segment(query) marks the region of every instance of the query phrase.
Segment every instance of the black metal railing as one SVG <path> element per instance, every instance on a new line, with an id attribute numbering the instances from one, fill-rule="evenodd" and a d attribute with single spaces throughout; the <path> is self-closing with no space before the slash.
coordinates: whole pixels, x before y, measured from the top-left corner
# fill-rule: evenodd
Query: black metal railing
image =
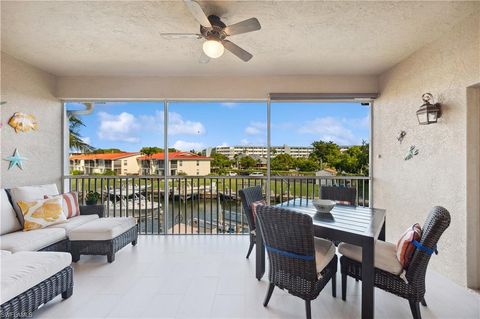
<path id="1" fill-rule="evenodd" d="M 99 203 L 104 204 L 106 217 L 135 217 L 139 220 L 141 234 L 248 234 L 248 227 L 238 193 L 241 188 L 261 185 L 265 196 L 272 205 L 296 198 L 304 198 L 309 200 L 321 198 L 335 200 L 341 203 L 358 206 L 369 206 L 370 187 L 370 178 L 363 176 L 270 176 L 270 194 L 267 195 L 268 177 L 230 176 L 168 176 L 168 191 L 165 193 L 165 180 L 163 176 L 96 176 L 72 175 L 65 177 L 67 189 L 78 192 L 80 204 L 86 204 L 86 197 L 89 192 L 97 192 L 99 196 Z"/>

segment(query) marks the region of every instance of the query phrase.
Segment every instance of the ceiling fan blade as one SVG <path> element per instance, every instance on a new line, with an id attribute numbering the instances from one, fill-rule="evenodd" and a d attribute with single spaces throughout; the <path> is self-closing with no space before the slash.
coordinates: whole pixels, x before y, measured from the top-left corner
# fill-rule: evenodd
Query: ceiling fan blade
<path id="1" fill-rule="evenodd" d="M 206 64 L 210 62 L 210 57 L 207 56 L 203 51 L 203 49 L 199 58 L 199 61 L 198 62 L 202 64 Z"/>
<path id="2" fill-rule="evenodd" d="M 230 36 L 254 31 L 262 29 L 261 28 L 261 26 L 257 18 L 251 18 L 246 20 L 245 20 L 232 25 L 226 27 L 224 30 L 225 33 Z"/>
<path id="3" fill-rule="evenodd" d="M 241 48 L 232 42 L 227 40 L 223 40 L 222 43 L 226 49 L 232 53 L 245 62 L 248 62 L 253 56 L 253 55 Z"/>
<path id="4" fill-rule="evenodd" d="M 200 5 L 196 2 L 191 0 L 184 0 L 184 2 L 192 14 L 195 18 L 202 26 L 211 28 L 212 26 L 207 16 L 204 12 Z"/>
<path id="5" fill-rule="evenodd" d="M 199 39 L 203 37 L 201 34 L 189 33 L 160 33 L 161 37 L 162 37 L 169 40 L 174 39 Z"/>

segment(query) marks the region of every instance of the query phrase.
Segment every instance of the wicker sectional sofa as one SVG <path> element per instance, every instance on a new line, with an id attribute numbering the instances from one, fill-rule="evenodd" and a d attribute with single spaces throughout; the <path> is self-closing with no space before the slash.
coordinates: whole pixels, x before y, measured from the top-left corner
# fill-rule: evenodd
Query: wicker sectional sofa
<path id="1" fill-rule="evenodd" d="M 109 263 L 113 261 L 115 252 L 131 243 L 136 244 L 138 236 L 136 221 L 111 218 L 104 218 L 104 209 L 103 205 L 80 206 L 80 215 L 68 219 L 68 222 L 49 226 L 45 228 L 27 231 L 23 231 L 18 214 L 14 207 L 14 195 L 11 190 L 0 189 L 0 239 L 1 283 L 2 291 L 0 301 L 0 318 L 7 318 L 30 317 L 33 311 L 43 304 L 61 294 L 64 299 L 71 296 L 73 292 L 73 269 L 71 265 L 73 255 L 73 261 L 78 261 L 80 254 L 90 254 L 107 255 Z M 69 236 L 74 234 L 74 229 L 92 229 L 98 224 L 109 226 L 114 221 L 116 226 L 110 229 L 103 228 L 103 232 L 114 236 L 108 240 L 81 240 L 71 241 Z M 30 197 L 43 198 L 43 195 L 54 195 L 59 193 L 55 184 L 26 187 L 34 194 Z M 129 227 L 126 231 L 122 232 L 128 226 Z M 72 242 L 74 247 L 72 253 Z"/>

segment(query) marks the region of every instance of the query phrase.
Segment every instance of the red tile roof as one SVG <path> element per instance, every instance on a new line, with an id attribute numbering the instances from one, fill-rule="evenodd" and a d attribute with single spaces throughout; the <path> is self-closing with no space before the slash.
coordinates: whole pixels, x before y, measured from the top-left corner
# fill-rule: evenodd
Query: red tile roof
<path id="1" fill-rule="evenodd" d="M 114 160 L 137 155 L 141 155 L 137 152 L 122 152 L 120 153 L 115 153 L 93 154 L 83 154 L 71 155 L 69 160 Z"/>
<path id="2" fill-rule="evenodd" d="M 209 157 L 203 156 L 188 152 L 169 152 L 168 155 L 169 160 L 213 160 Z M 158 153 L 151 155 L 147 155 L 139 157 L 138 160 L 153 160 L 151 159 L 160 160 L 164 160 L 164 153 Z"/>

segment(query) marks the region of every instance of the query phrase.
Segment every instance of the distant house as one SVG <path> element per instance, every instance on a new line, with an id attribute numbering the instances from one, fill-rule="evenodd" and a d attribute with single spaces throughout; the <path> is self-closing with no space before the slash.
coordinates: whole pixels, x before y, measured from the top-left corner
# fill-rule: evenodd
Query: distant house
<path id="1" fill-rule="evenodd" d="M 86 175 L 97 174 L 102 174 L 108 171 L 113 171 L 117 175 L 138 175 L 140 169 L 136 158 L 141 157 L 140 153 L 132 152 L 120 152 L 118 153 L 90 154 L 76 154 L 70 156 L 70 166 L 71 170 L 79 171 Z"/>
<path id="2" fill-rule="evenodd" d="M 169 152 L 168 157 L 170 169 L 170 175 L 177 175 L 181 174 L 188 175 L 197 175 L 201 176 L 211 174 L 211 158 L 209 157 L 203 156 L 188 152 Z M 138 158 L 138 160 L 142 175 L 159 175 L 163 176 L 165 167 L 164 162 L 165 153 L 158 153 L 151 155 L 145 155 Z"/>
<path id="3" fill-rule="evenodd" d="M 337 171 L 335 169 L 331 168 L 325 168 L 321 170 L 316 172 L 315 175 L 318 177 L 322 177 L 335 176 L 337 175 Z M 316 183 L 320 185 L 319 181 L 321 181 L 321 185 L 325 185 L 327 184 L 325 179 L 318 179 Z"/>

